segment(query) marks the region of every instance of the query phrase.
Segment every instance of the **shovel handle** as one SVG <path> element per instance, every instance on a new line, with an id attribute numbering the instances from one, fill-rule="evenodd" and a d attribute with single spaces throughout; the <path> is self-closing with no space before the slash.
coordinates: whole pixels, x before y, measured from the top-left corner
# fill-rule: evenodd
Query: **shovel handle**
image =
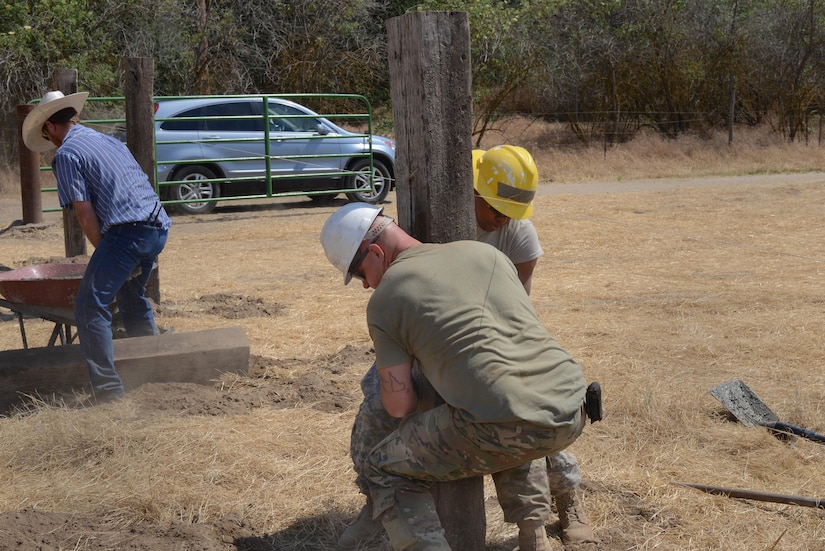
<path id="1" fill-rule="evenodd" d="M 783 422 L 778 421 L 772 422 L 765 423 L 765 426 L 777 431 L 790 433 L 819 443 L 825 443 L 825 435 L 820 434 L 805 428 Z"/>

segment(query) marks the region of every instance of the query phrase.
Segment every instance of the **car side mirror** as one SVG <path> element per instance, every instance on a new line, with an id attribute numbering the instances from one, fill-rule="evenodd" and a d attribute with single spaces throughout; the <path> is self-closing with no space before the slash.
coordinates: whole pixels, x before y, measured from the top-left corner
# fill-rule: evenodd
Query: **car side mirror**
<path id="1" fill-rule="evenodd" d="M 317 131 L 319 135 L 324 136 L 329 134 L 330 133 L 329 129 L 324 126 L 324 125 L 319 123 L 316 127 L 316 131 Z"/>

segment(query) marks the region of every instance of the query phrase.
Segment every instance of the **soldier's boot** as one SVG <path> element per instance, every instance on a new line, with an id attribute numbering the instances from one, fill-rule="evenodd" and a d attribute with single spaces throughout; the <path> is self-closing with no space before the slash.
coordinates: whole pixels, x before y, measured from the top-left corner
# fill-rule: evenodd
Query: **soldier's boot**
<path id="1" fill-rule="evenodd" d="M 556 509 L 560 522 L 562 533 L 562 541 L 565 545 L 583 543 L 596 543 L 598 542 L 590 525 L 584 510 L 578 498 L 575 490 L 570 491 L 553 495 Z"/>
<path id="2" fill-rule="evenodd" d="M 339 551 L 357 551 L 362 546 L 375 540 L 383 533 L 383 525 L 378 521 L 373 519 L 373 510 L 371 498 L 367 498 L 366 502 L 355 521 L 346 528 L 338 540 L 336 550 Z"/>
<path id="3" fill-rule="evenodd" d="M 519 546 L 513 551 L 552 551 L 552 546 L 546 534 L 544 522 L 539 520 L 528 520 L 519 522 L 518 523 L 519 530 L 518 539 Z"/>

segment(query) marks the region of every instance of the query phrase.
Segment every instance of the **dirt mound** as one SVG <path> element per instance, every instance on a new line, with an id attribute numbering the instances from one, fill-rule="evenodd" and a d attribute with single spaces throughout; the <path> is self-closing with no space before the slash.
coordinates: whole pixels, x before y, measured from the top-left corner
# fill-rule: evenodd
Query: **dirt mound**
<path id="1" fill-rule="evenodd" d="M 147 415 L 214 415 L 243 414 L 256 408 L 267 407 L 285 408 L 306 407 L 328 413 L 341 412 L 356 405 L 361 398 L 358 388 L 358 375 L 344 368 L 361 364 L 368 366 L 372 359 L 371 349 L 348 346 L 336 354 L 316 359 L 289 359 L 283 360 L 252 355 L 250 365 L 247 376 L 228 374 L 213 387 L 187 383 L 146 383 L 129 395 L 141 411 L 145 411 Z"/>
<path id="2" fill-rule="evenodd" d="M 237 517 L 230 516 L 212 524 L 193 524 L 173 523 L 165 528 L 146 523 L 127 526 L 102 526 L 99 517 L 48 512 L 31 507 L 18 512 L 0 513 L 0 549 L 31 549 L 44 550 L 83 549 L 89 551 L 118 549 L 138 550 L 223 551 L 228 549 L 237 550 L 235 542 L 251 538 L 253 530 Z"/>

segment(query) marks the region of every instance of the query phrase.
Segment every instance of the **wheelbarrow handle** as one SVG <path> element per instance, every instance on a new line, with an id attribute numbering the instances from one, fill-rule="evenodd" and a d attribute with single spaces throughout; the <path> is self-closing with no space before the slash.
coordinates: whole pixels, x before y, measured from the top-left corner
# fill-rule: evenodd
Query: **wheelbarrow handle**
<path id="1" fill-rule="evenodd" d="M 790 433 L 819 443 L 825 443 L 825 435 L 820 434 L 805 428 L 779 421 L 774 422 L 768 422 L 764 425 L 769 428 L 777 431 Z"/>

